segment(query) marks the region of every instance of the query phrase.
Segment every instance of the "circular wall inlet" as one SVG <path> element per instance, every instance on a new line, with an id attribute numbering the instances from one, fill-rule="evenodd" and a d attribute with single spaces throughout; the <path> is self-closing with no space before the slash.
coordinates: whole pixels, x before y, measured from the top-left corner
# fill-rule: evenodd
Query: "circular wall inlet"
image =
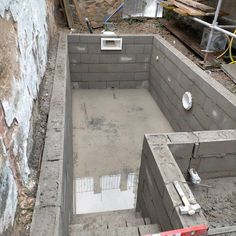
<path id="1" fill-rule="evenodd" d="M 182 104 L 185 110 L 190 110 L 192 108 L 193 102 L 192 94 L 189 92 L 185 92 L 182 98 Z"/>

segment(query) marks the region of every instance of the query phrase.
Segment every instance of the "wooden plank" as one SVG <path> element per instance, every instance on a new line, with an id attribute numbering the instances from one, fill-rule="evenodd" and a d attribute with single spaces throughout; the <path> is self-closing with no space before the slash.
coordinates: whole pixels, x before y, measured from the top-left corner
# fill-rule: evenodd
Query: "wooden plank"
<path id="1" fill-rule="evenodd" d="M 191 7 L 185 5 L 185 4 L 175 1 L 173 1 L 174 5 L 178 7 L 179 8 L 180 8 L 188 13 L 188 15 L 195 16 L 205 16 L 205 12 L 204 12 L 200 10 L 195 9 Z"/>
<path id="2" fill-rule="evenodd" d="M 201 10 L 205 12 L 214 12 L 215 10 L 214 8 L 206 5 L 199 2 L 198 2 L 191 0 L 175 0 L 177 1 L 185 4 L 186 5 L 190 6 L 197 9 Z"/>
<path id="3" fill-rule="evenodd" d="M 63 0 L 64 8 L 67 20 L 67 21 L 69 28 L 73 28 L 74 24 L 73 18 L 72 17 L 71 10 L 69 4 L 69 0 Z"/>
<path id="4" fill-rule="evenodd" d="M 85 23 L 84 19 L 82 15 L 81 10 L 79 5 L 78 0 L 73 0 L 73 2 L 75 6 L 77 14 L 78 17 L 81 24 L 82 25 L 86 24 Z"/>
<path id="5" fill-rule="evenodd" d="M 173 8 L 173 11 L 183 16 L 188 16 L 188 13 L 184 10 L 179 8 L 175 8 L 174 10 Z"/>

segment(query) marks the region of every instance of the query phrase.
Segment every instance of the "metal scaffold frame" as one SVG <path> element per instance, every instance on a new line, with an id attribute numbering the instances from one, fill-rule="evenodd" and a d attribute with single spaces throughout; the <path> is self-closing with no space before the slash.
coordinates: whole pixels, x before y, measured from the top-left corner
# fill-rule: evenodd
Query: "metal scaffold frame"
<path id="1" fill-rule="evenodd" d="M 212 51 L 208 50 L 210 49 L 212 39 L 214 31 L 216 30 L 236 39 L 236 34 L 233 33 L 227 30 L 224 29 L 229 28 L 236 28 L 236 25 L 218 25 L 218 19 L 223 0 L 218 0 L 218 2 L 215 14 L 214 13 L 214 18 L 212 23 L 211 24 L 207 22 L 196 17 L 192 17 L 193 20 L 206 26 L 210 28 L 211 28 L 206 49 L 204 51 L 206 52 L 204 60 L 204 63 L 207 59 L 208 53 Z"/>

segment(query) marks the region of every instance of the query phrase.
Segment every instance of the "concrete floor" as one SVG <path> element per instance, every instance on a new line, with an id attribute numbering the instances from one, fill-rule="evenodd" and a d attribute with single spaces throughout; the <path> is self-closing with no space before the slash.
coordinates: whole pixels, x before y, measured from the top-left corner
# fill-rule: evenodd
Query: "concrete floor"
<path id="1" fill-rule="evenodd" d="M 105 189 L 120 189 L 127 190 L 127 186 L 133 187 L 135 180 L 130 184 L 130 175 L 134 174 L 138 174 L 140 165 L 143 138 L 145 133 L 172 132 L 173 130 L 148 91 L 149 90 L 143 89 L 113 90 L 77 90 L 72 90 L 73 102 L 73 141 L 74 163 L 74 178 L 78 180 L 76 183 L 76 190 L 79 195 L 79 188 L 84 192 L 94 191 L 98 193 Z M 91 189 L 94 184 L 95 189 Z M 88 198 L 84 195 L 83 198 Z M 130 204 L 134 207 L 133 203 Z"/>

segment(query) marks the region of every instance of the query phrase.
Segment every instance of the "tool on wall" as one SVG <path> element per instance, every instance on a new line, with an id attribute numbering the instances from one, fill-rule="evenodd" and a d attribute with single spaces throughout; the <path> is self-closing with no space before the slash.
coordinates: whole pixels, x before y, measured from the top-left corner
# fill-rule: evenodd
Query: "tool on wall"
<path id="1" fill-rule="evenodd" d="M 173 183 L 176 190 L 182 201 L 183 205 L 179 206 L 179 210 L 181 215 L 190 215 L 190 216 L 195 214 L 196 213 L 200 211 L 201 207 L 196 201 L 193 196 L 190 196 L 190 199 L 187 198 L 185 194 L 178 181 L 174 181 L 174 183 Z"/>

